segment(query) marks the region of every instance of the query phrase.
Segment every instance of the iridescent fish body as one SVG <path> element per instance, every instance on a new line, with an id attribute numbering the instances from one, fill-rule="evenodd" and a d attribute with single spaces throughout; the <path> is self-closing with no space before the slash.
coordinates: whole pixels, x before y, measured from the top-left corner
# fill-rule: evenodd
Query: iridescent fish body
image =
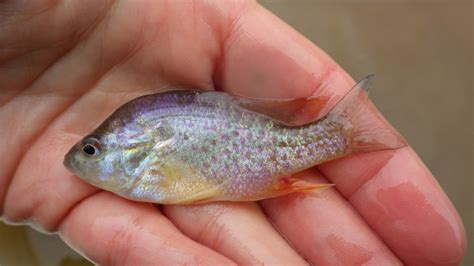
<path id="1" fill-rule="evenodd" d="M 221 92 L 209 91 L 171 91 L 140 97 L 122 106 L 94 131 L 74 146 L 65 157 L 64 165 L 75 174 L 92 184 L 133 200 L 169 204 L 217 201 L 248 201 L 273 197 L 297 191 L 303 191 L 326 187 L 326 184 L 317 184 L 290 177 L 295 173 L 326 161 L 342 157 L 352 152 L 395 148 L 405 145 L 403 139 L 393 131 L 374 126 L 373 121 L 360 120 L 360 104 L 367 96 L 365 89 L 371 81 L 367 78 L 357 84 L 325 117 L 309 124 L 295 125 L 284 121 L 271 108 L 272 99 L 249 99 Z M 278 100 L 279 106 L 289 105 L 298 100 Z"/>

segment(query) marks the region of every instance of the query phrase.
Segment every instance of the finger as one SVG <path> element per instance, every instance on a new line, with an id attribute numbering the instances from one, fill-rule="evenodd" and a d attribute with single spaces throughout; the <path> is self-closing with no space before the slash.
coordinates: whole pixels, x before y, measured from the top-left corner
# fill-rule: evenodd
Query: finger
<path id="1" fill-rule="evenodd" d="M 402 264 L 396 257 L 383 243 L 344 198 L 333 188 L 306 193 L 296 193 L 286 196 L 262 201 L 261 204 L 269 217 L 273 222 L 288 238 L 301 253 L 306 255 L 308 260 L 317 265 L 360 265 L 369 263 L 375 265 L 398 265 Z M 309 179 L 314 182 L 323 183 L 328 183 L 314 168 L 295 175 L 299 178 Z"/>
<path id="2" fill-rule="evenodd" d="M 363 155 L 358 155 L 323 165 L 319 168 L 332 182 L 341 184 L 340 191 L 362 215 L 368 223 L 403 260 L 412 264 L 430 264 L 457 265 L 462 258 L 465 248 L 465 232 L 461 221 L 456 211 L 445 194 L 431 174 L 411 148 L 407 147 L 400 150 Z"/>
<path id="3" fill-rule="evenodd" d="M 256 203 L 213 203 L 200 206 L 164 206 L 164 212 L 175 225 L 184 233 L 193 239 L 215 250 L 231 259 L 239 264 L 246 265 L 273 265 L 277 264 L 288 265 L 303 265 L 307 264 L 288 244 L 278 233 L 265 217 Z"/>
<path id="4" fill-rule="evenodd" d="M 202 64 L 204 60 L 210 61 L 208 57 L 211 49 L 203 46 L 205 42 L 214 43 L 206 37 L 191 47 L 200 51 L 187 50 L 183 53 L 170 53 L 180 58 L 165 57 L 167 49 L 161 49 L 167 36 L 173 36 L 172 44 L 181 40 L 193 39 L 189 32 L 199 35 L 205 31 L 209 31 L 209 25 L 194 28 L 180 19 L 174 19 L 180 7 L 175 7 L 162 16 L 161 3 L 142 2 L 138 3 L 117 3 L 107 15 L 107 19 L 97 21 L 77 47 L 71 47 L 67 54 L 61 57 L 20 97 L 14 98 L 1 110 L 4 116 L 0 116 L 0 125 L 7 129 L 5 137 L 0 139 L 0 143 L 13 152 L 7 156 L 0 156 L 7 165 L 0 170 L 0 210 L 10 222 L 28 222 L 45 231 L 54 231 L 64 215 L 69 211 L 70 207 L 97 190 L 69 174 L 62 164 L 64 155 L 70 147 L 107 117 L 114 110 L 127 101 L 139 96 L 158 91 L 163 85 L 162 79 L 180 79 L 183 83 L 208 84 L 210 80 L 210 68 Z M 136 12 L 148 17 L 151 24 L 165 20 L 180 27 L 179 34 L 175 36 L 169 27 L 159 27 L 163 31 L 153 44 L 147 42 L 155 32 L 140 19 L 128 16 L 129 12 Z M 162 64 L 166 65 L 170 76 L 158 75 L 155 70 Z M 174 62 L 192 61 L 185 70 Z M 10 119 L 14 115 L 23 118 L 18 120 Z M 194 11 L 189 4 L 186 12 Z M 32 104 L 41 99 L 42 105 Z M 82 8 L 76 15 L 82 15 Z M 200 71 L 207 71 L 205 75 Z M 105 50 L 104 43 L 108 44 Z"/>
<path id="5" fill-rule="evenodd" d="M 310 44 L 283 26 L 276 33 L 271 31 L 279 22 L 264 11 L 257 9 L 245 14 L 239 19 L 238 32 L 234 32 L 227 40 L 224 58 L 220 65 L 221 87 L 236 93 L 256 97 L 297 97 L 310 96 L 319 88 L 317 94 L 332 99 L 337 99 L 338 95 L 324 89 L 324 84 L 334 86 L 344 83 L 350 77 L 345 77 L 337 66 L 319 50 L 311 48 Z M 322 264 L 369 261 L 380 262 L 386 264 L 398 261 L 383 242 L 379 240 L 355 212 L 348 207 L 346 202 L 336 195 L 332 195 L 329 199 L 316 201 L 310 197 L 305 201 L 293 200 L 272 200 L 263 205 L 274 223 L 300 253 L 304 257 L 316 264 Z M 324 215 L 323 207 L 328 207 L 331 215 Z M 250 29 L 245 25 L 260 25 L 255 29 Z M 336 231 L 334 225 L 343 225 Z M 299 60 L 304 61 L 305 67 L 301 66 Z M 356 252 L 354 247 L 366 247 L 360 249 Z M 316 73 L 322 73 L 319 80 Z M 323 79 L 325 83 L 318 81 Z M 242 54 L 248 55 L 243 58 Z M 342 89 L 340 95 L 344 94 Z M 287 44 L 296 44 L 292 46 Z"/>
<path id="6" fill-rule="evenodd" d="M 62 164 L 65 155 L 70 148 L 86 134 L 96 127 L 98 122 L 108 116 L 110 112 L 119 106 L 124 102 L 144 93 L 138 90 L 132 93 L 114 93 L 112 98 L 109 94 L 93 91 L 83 97 L 79 100 L 63 114 L 50 124 L 46 131 L 41 134 L 24 155 L 14 174 L 4 201 L 4 216 L 7 221 L 15 223 L 27 223 L 42 231 L 53 232 L 72 206 L 99 190 L 87 184 L 69 172 Z"/>
<path id="7" fill-rule="evenodd" d="M 67 4 L 60 1 L 53 2 L 43 1 L 28 1 L 14 5 L 7 4 L 11 9 L 13 16 L 9 17 L 8 23 L 3 24 L 0 33 L 0 51 L 0 87 L 4 90 L 10 91 L 0 105 L 0 144 L 8 153 L 0 154 L 2 165 L 0 169 L 0 216 L 3 212 L 4 199 L 16 169 L 15 168 L 31 145 L 61 112 L 93 83 L 98 77 L 94 75 L 96 68 L 87 62 L 76 60 L 72 63 L 67 53 L 74 49 L 80 38 L 88 34 L 82 34 L 106 11 L 104 7 L 110 3 L 74 2 Z M 57 61 L 70 62 L 67 66 L 63 64 L 57 68 Z M 2 11 L 8 6 L 1 6 Z"/>
<path id="8" fill-rule="evenodd" d="M 101 192 L 84 200 L 71 211 L 60 226 L 59 231 L 61 238 L 77 251 L 92 261 L 101 265 L 152 265 L 158 263 L 165 265 L 187 264 L 192 265 L 235 265 L 232 261 L 210 249 L 198 244 L 186 237 L 152 205 L 127 201 L 107 192 Z"/>
<path id="9" fill-rule="evenodd" d="M 93 89 L 107 91 L 109 95 L 100 95 L 100 100 L 91 101 L 74 110 L 82 114 L 93 114 L 80 122 L 97 125 L 100 120 L 94 118 L 99 114 L 109 114 L 112 110 L 107 104 L 116 102 L 114 97 L 124 92 L 146 88 L 158 89 L 164 80 L 173 80 L 180 84 L 192 84 L 204 88 L 212 87 L 211 72 L 213 68 L 212 61 L 219 48 L 207 22 L 197 23 L 192 14 L 205 13 L 198 6 L 185 2 L 168 5 L 162 1 L 140 1 L 122 2 L 106 1 L 72 2 L 65 5 L 62 1 L 36 5 L 36 4 L 25 3 L 11 7 L 15 14 L 0 33 L 0 39 L 6 40 L 0 44 L 0 87 L 11 88 L 7 96 L 0 98 L 0 144 L 8 153 L 0 154 L 0 216 L 3 212 L 4 199 L 17 166 L 23 159 L 23 155 L 46 129 L 51 124 L 76 100 Z M 208 9 L 206 18 L 212 19 L 212 13 Z M 123 97 L 121 104 L 131 97 Z M 29 20 L 17 21 L 25 16 Z M 129 14 L 141 14 L 135 16 Z"/>
<path id="10" fill-rule="evenodd" d="M 348 196 L 341 187 L 349 187 L 354 183 L 366 185 L 350 198 L 358 212 L 375 230 L 398 256 L 406 263 L 455 262 L 461 260 L 465 245 L 463 226 L 455 210 L 432 176 L 409 148 L 396 151 L 377 153 L 382 158 L 370 161 L 371 154 L 358 155 L 358 159 L 348 158 L 321 168 L 330 181 L 336 183 L 343 195 Z M 352 79 L 324 53 L 262 8 L 258 7 L 244 13 L 235 25 L 224 46 L 225 52 L 218 69 L 216 78 L 221 88 L 244 95 L 270 97 L 301 97 L 315 94 L 329 96 L 331 105 L 353 85 Z M 397 159 L 397 172 L 386 159 L 390 155 Z M 434 241 L 436 235 L 428 232 L 442 232 L 442 241 Z M 429 225 L 430 230 L 420 230 L 421 223 Z M 345 169 L 342 175 L 334 175 L 338 168 Z M 379 208 L 366 208 L 365 202 L 371 203 Z M 365 165 L 359 165 L 355 162 L 365 157 Z M 382 201 L 377 198 L 387 194 L 392 195 Z M 378 171 L 384 168 L 386 163 L 391 171 Z M 354 167 L 359 167 L 360 173 L 350 170 Z M 378 112 L 368 104 L 369 109 L 374 113 Z M 374 182 L 364 182 L 375 177 Z M 404 201 L 394 200 L 403 196 Z M 379 179 L 388 182 L 375 182 Z M 406 204 L 412 201 L 419 204 Z M 292 208 L 301 208 L 297 204 Z M 401 240 L 398 236 L 407 236 Z M 427 214 L 422 217 L 416 214 Z M 378 223 L 381 217 L 384 222 Z"/>

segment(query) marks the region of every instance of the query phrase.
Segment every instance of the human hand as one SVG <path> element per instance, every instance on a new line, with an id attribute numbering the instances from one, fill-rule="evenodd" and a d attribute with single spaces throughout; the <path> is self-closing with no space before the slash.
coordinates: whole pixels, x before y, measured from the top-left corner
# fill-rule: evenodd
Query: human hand
<path id="1" fill-rule="evenodd" d="M 72 247 L 99 264 L 150 264 L 154 263 L 255 264 L 305 264 L 303 258 L 314 264 L 436 264 L 458 264 L 465 250 L 464 228 L 456 212 L 442 190 L 411 148 L 350 156 L 301 173 L 305 178 L 316 178 L 337 184 L 334 188 L 319 191 L 311 195 L 296 194 L 254 203 L 216 203 L 193 206 L 159 206 L 129 201 L 86 184 L 68 172 L 62 165 L 63 156 L 71 146 L 100 123 L 115 109 L 127 101 L 141 95 L 156 92 L 169 85 L 208 89 L 220 89 L 249 96 L 281 98 L 309 96 L 314 93 L 328 97 L 333 105 L 353 84 L 353 80 L 323 52 L 254 2 L 126 1 L 62 1 L 54 2 L 37 0 L 21 3 L 12 1 L 0 4 L 1 28 L 0 35 L 0 142 L 3 151 L 0 155 L 0 213 L 7 222 L 27 223 L 43 231 L 56 232 Z"/>

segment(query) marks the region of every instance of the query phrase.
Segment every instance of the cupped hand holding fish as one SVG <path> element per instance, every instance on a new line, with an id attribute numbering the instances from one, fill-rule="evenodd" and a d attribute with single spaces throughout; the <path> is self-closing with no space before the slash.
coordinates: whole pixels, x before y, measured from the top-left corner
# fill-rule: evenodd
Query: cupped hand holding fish
<path id="1" fill-rule="evenodd" d="M 58 233 L 70 245 L 93 261 L 102 264 L 200 263 L 205 264 L 306 264 L 305 260 L 315 264 L 430 264 L 453 265 L 459 262 L 465 250 L 465 233 L 458 215 L 442 190 L 411 148 L 404 146 L 397 134 L 364 97 L 358 97 L 361 88 L 348 92 L 354 81 L 324 53 L 255 2 L 170 2 L 140 1 L 95 2 L 32 1 L 23 3 L 3 3 L 0 8 L 6 28 L 1 31 L 0 78 L 0 141 L 5 152 L 0 154 L 0 211 L 5 222 L 27 223 L 41 230 Z M 335 187 L 311 193 L 295 193 L 258 202 L 225 202 L 196 205 L 163 205 L 158 208 L 148 203 L 133 202 L 89 185 L 67 171 L 62 164 L 64 155 L 71 147 L 95 128 L 120 106 L 132 99 L 173 86 L 225 91 L 251 99 L 306 99 L 324 99 L 324 105 L 303 102 L 305 111 L 289 108 L 282 100 L 270 109 L 260 102 L 245 102 L 243 110 L 266 111 L 268 116 L 255 118 L 252 111 L 234 121 L 222 119 L 217 131 L 227 136 L 238 147 L 257 147 L 261 155 L 246 162 L 255 151 L 240 150 L 234 163 L 223 164 L 219 155 L 228 147 L 207 136 L 216 132 L 216 125 L 209 126 L 206 133 L 199 123 L 184 125 L 179 138 L 182 150 L 193 151 L 193 147 L 183 148 L 193 136 L 221 148 L 206 153 L 210 158 L 195 157 L 192 153 L 172 157 L 173 164 L 157 170 L 169 169 L 167 177 L 190 171 L 184 161 L 194 163 L 210 171 L 207 176 L 227 170 L 244 173 L 239 182 L 225 187 L 239 189 L 224 192 L 213 190 L 205 177 L 193 186 L 203 188 L 201 192 L 173 198 L 140 190 L 127 190 L 126 196 L 134 199 L 167 203 L 221 200 L 259 199 L 310 188 L 316 184 L 335 183 Z M 377 152 L 359 153 L 326 163 L 271 184 L 264 182 L 245 198 L 239 188 L 245 187 L 263 158 L 276 162 L 287 161 L 283 157 L 294 157 L 291 165 L 264 165 L 255 176 L 274 176 L 272 169 L 289 172 L 348 154 L 348 150 Z M 195 107 L 226 102 L 221 93 L 195 93 L 171 103 L 180 105 L 191 98 Z M 73 171 L 88 181 L 120 194 L 110 181 L 106 184 L 93 179 L 86 173 L 105 174 L 104 170 L 83 172 L 82 166 L 68 164 Z M 307 121 L 316 107 L 325 119 L 294 132 L 283 123 Z M 142 158 L 149 142 L 140 141 L 128 152 L 132 164 Z M 102 140 L 92 136 L 79 143 L 79 148 L 89 147 L 92 156 Z M 156 122 L 156 130 L 161 137 L 176 134 L 176 127 Z M 306 141 L 316 149 L 287 149 L 291 141 Z M 235 109 L 222 108 L 209 115 L 222 117 L 235 115 Z M 242 145 L 231 138 L 243 133 L 253 145 Z M 280 152 L 263 149 L 271 143 L 282 143 Z M 249 131 L 239 129 L 234 123 L 258 126 Z M 135 141 L 132 129 L 128 127 L 126 136 Z M 111 136 L 108 122 L 101 130 Z M 282 118 L 282 125 L 268 118 Z M 197 146 L 196 154 L 206 147 Z M 270 124 L 274 131 L 265 130 Z M 290 109 L 299 111 L 285 114 Z"/>

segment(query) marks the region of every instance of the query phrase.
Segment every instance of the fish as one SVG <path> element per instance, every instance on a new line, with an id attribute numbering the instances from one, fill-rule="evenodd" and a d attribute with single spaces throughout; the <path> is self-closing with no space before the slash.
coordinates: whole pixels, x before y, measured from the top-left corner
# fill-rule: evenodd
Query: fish
<path id="1" fill-rule="evenodd" d="M 95 186 L 131 200 L 163 204 L 194 204 L 217 201 L 253 201 L 280 196 L 290 193 L 312 191 L 330 186 L 294 177 L 296 173 L 319 164 L 355 153 L 401 148 L 407 145 L 405 140 L 393 129 L 380 122 L 384 120 L 367 109 L 368 89 L 372 80 L 372 75 L 360 80 L 326 115 L 313 121 L 299 121 L 291 116 L 289 110 L 304 103 L 316 106 L 325 99 L 314 97 L 295 99 L 268 99 L 250 98 L 219 91 L 187 90 L 170 90 L 137 98 L 121 106 L 93 131 L 73 146 L 65 156 L 64 166 L 78 177 Z"/>

